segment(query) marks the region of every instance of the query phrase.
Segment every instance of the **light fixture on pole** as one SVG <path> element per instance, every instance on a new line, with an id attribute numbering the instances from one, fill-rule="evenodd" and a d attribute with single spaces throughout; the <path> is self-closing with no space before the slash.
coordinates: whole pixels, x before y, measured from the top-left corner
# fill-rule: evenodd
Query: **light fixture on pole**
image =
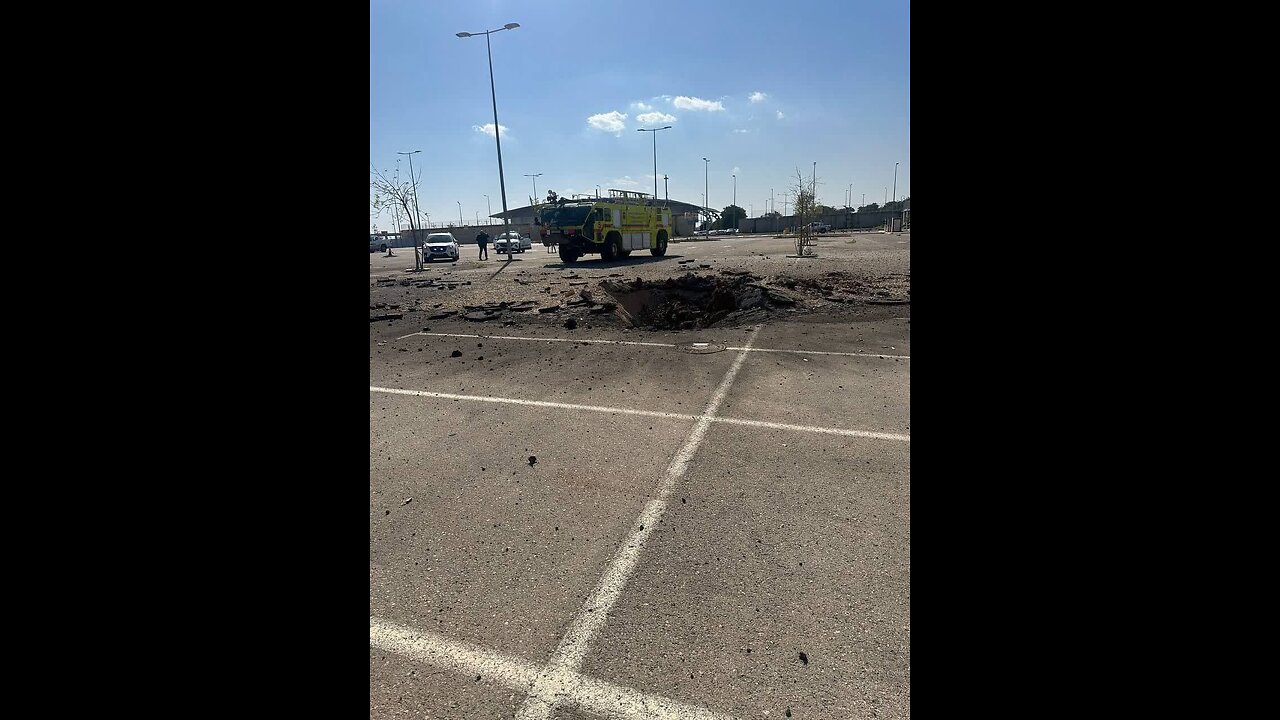
<path id="1" fill-rule="evenodd" d="M 494 120 L 494 132 L 497 151 L 500 181 L 500 187 L 503 205 L 503 216 L 504 227 L 509 221 L 507 215 L 507 202 L 505 192 L 505 186 L 500 143 L 500 129 L 496 107 L 496 91 L 493 76 L 491 45 L 489 37 L 492 33 L 499 32 L 503 30 L 512 30 L 520 27 L 518 23 L 507 23 L 501 28 L 480 33 L 459 32 L 455 35 L 460 38 L 465 38 L 481 34 L 485 36 L 488 55 L 491 84 L 491 92 Z M 508 262 L 512 259 L 512 246 L 508 242 Z"/>
<path id="2" fill-rule="evenodd" d="M 524 176 L 533 178 L 534 195 L 533 195 L 535 206 L 538 202 L 538 194 L 536 188 L 536 178 L 542 175 L 542 173 L 535 174 L 525 174 Z"/>
<path id="3" fill-rule="evenodd" d="M 656 204 L 657 187 L 656 164 L 656 133 L 659 131 L 672 128 L 672 126 L 665 126 L 661 128 L 651 129 L 637 129 L 637 131 L 646 132 L 651 132 L 653 137 L 653 152 L 654 174 L 654 201 Z"/>
<path id="4" fill-rule="evenodd" d="M 703 156 L 704 164 L 704 207 L 707 217 L 705 225 L 706 233 L 709 237 L 710 212 L 709 207 L 709 160 Z"/>

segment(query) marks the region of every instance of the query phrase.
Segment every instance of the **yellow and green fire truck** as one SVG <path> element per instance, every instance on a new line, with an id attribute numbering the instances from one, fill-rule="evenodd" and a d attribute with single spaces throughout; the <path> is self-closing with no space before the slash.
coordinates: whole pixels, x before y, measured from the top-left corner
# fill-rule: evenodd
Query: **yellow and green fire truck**
<path id="1" fill-rule="evenodd" d="M 647 249 L 655 256 L 665 255 L 674 222 L 670 209 L 643 193 L 610 189 L 608 198 L 579 197 L 572 199 L 560 199 L 539 208 L 534 220 L 544 240 L 557 244 L 560 257 L 566 263 L 572 263 L 585 254 L 598 253 L 605 262 L 627 257 L 632 251 Z"/>

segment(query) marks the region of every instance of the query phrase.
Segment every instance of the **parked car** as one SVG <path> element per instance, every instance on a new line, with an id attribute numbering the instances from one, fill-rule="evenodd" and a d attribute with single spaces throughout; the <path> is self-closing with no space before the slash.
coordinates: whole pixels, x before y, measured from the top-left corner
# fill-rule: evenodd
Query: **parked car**
<path id="1" fill-rule="evenodd" d="M 509 243 L 511 252 L 518 252 L 522 253 L 532 247 L 531 241 L 528 236 L 524 236 L 515 231 L 508 231 L 498 235 L 494 242 L 494 251 L 497 253 L 507 253 Z"/>
<path id="2" fill-rule="evenodd" d="M 450 233 L 433 233 L 428 235 L 423 244 L 423 260 L 429 262 L 437 258 L 446 259 L 457 261 L 459 257 L 459 247 L 455 237 Z"/>
<path id="3" fill-rule="evenodd" d="M 827 224 L 817 221 L 813 221 L 810 226 L 813 232 L 820 233 L 825 233 L 831 230 L 831 226 Z"/>
<path id="4" fill-rule="evenodd" d="M 387 238 L 384 236 L 371 234 L 369 237 L 369 252 L 385 252 L 387 249 Z"/>

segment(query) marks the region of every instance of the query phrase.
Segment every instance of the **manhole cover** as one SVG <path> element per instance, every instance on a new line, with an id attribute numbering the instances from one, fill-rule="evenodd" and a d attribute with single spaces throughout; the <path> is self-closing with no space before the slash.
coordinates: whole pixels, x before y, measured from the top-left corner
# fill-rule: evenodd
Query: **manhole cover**
<path id="1" fill-rule="evenodd" d="M 721 344 L 710 342 L 694 342 L 683 344 L 677 346 L 680 351 L 692 354 L 704 354 L 720 352 L 725 350 L 726 346 Z"/>

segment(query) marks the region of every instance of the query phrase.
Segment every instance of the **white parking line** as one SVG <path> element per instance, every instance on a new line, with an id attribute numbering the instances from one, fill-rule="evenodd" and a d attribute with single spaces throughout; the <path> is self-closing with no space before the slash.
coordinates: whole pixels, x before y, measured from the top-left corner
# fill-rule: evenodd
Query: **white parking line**
<path id="1" fill-rule="evenodd" d="M 588 344 L 608 344 L 673 348 L 679 345 L 672 343 L 662 343 L 573 338 L 556 338 L 466 334 L 422 332 L 416 332 L 395 338 L 401 340 L 416 336 L 427 336 L 469 338 L 502 340 L 560 342 L 568 342 Z M 893 355 L 865 353 L 762 348 L 733 346 L 725 349 L 731 351 L 766 352 L 817 355 L 850 356 L 855 357 L 872 357 L 886 359 L 911 359 L 906 355 Z"/>
<path id="2" fill-rule="evenodd" d="M 370 617 L 370 646 L 398 654 L 420 662 L 468 675 L 477 674 L 509 689 L 527 692 L 544 668 L 526 660 L 508 656 L 470 644 L 452 640 L 436 634 L 412 629 L 395 623 Z M 587 677 L 575 672 L 559 671 L 557 677 L 560 693 L 557 702 L 576 704 L 592 712 L 612 718 L 695 718 L 699 720 L 732 720 L 731 716 L 719 714 L 704 708 L 685 704 L 665 697 L 643 693 L 630 688 Z"/>
<path id="3" fill-rule="evenodd" d="M 598 406 L 496 397 L 467 395 L 371 386 L 371 392 L 427 397 L 460 401 L 470 401 L 575 410 L 654 417 L 676 420 L 695 421 L 707 420 L 711 422 L 803 432 L 808 432 L 910 442 L 910 435 L 827 427 L 790 424 L 755 420 L 674 413 L 607 406 Z"/>
<path id="4" fill-rule="evenodd" d="M 604 406 L 596 406 L 507 398 L 465 395 L 370 386 L 369 391 L 456 400 L 462 400 L 566 409 L 657 417 L 669 419 L 694 420 L 699 416 L 686 414 L 639 410 Z"/>
<path id="5" fill-rule="evenodd" d="M 668 497 L 678 481 L 687 471 L 689 463 L 705 436 L 715 415 L 747 356 L 745 349 L 736 358 L 710 400 L 687 440 L 676 454 L 658 485 L 653 499 L 646 503 L 630 534 L 622 543 L 598 584 L 570 625 L 551 659 L 548 667 L 539 677 L 516 716 L 517 720 L 532 720 L 551 717 L 562 690 L 559 675 L 563 670 L 576 674 L 581 666 L 590 643 L 604 623 L 638 563 L 640 550 L 665 512 Z M 748 348 L 760 330 L 758 325 L 747 339 Z"/>

